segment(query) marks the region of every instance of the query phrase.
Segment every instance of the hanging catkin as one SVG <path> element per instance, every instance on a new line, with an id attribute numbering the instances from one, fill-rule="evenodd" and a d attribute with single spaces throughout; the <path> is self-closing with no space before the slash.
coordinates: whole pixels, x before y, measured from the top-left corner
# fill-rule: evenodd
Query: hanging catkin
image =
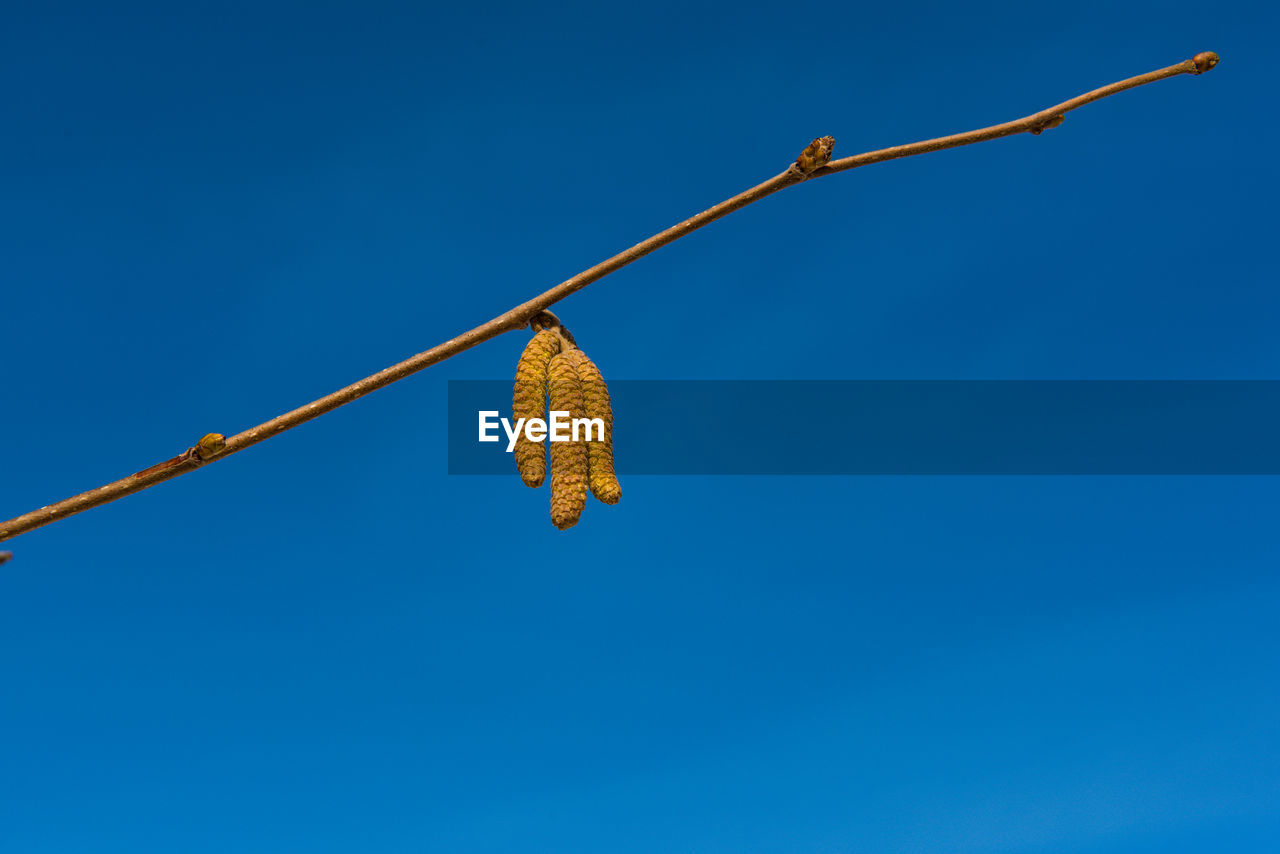
<path id="1" fill-rule="evenodd" d="M 588 486 L 588 459 L 587 444 L 580 433 L 577 441 L 550 441 L 551 485 L 551 518 L 556 527 L 563 530 L 573 526 L 578 522 L 585 506 Z M 575 360 L 568 351 L 557 354 L 550 361 L 548 371 L 548 388 L 551 412 L 569 412 L 569 418 L 580 417 L 584 410 L 583 391 Z"/>
<path id="2" fill-rule="evenodd" d="M 518 425 L 519 419 L 544 418 L 547 395 L 549 362 L 560 351 L 561 339 L 554 330 L 544 329 L 531 338 L 518 363 L 513 394 L 513 418 Z M 530 441 L 521 428 L 514 450 L 516 465 L 523 481 L 527 486 L 536 488 L 542 484 L 546 475 L 547 451 L 544 443 Z"/>
<path id="3" fill-rule="evenodd" d="M 581 416 L 590 419 L 600 419 L 604 425 L 602 441 L 595 441 L 595 433 L 590 432 L 587 446 L 589 465 L 589 487 L 592 494 L 603 503 L 611 505 L 618 503 L 621 497 L 621 488 L 614 471 L 612 434 L 613 420 L 610 397 L 606 383 L 599 369 L 581 349 L 567 350 L 566 355 L 573 359 L 581 382 L 584 406 Z"/>

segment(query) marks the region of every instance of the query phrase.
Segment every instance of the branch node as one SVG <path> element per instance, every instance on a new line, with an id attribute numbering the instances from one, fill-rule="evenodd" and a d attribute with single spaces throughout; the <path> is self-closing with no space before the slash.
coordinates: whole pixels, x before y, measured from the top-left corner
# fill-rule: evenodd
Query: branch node
<path id="1" fill-rule="evenodd" d="M 1065 114 L 1057 114 L 1050 117 L 1044 121 L 1029 129 L 1029 132 L 1034 135 L 1038 135 L 1049 129 L 1055 128 L 1061 125 L 1065 120 Z"/>
<path id="2" fill-rule="evenodd" d="M 801 153 L 796 160 L 793 167 L 803 175 L 809 175 L 818 169 L 828 164 L 831 159 L 835 141 L 833 137 L 827 136 L 814 139 Z"/>
<path id="3" fill-rule="evenodd" d="M 1210 51 L 1206 51 L 1198 54 L 1193 57 L 1192 61 L 1195 67 L 1194 73 L 1198 75 L 1213 69 L 1220 61 L 1219 56 L 1214 52 Z"/>
<path id="4" fill-rule="evenodd" d="M 576 342 L 572 335 L 563 324 L 561 320 L 551 311 L 544 309 L 531 317 L 528 327 L 535 332 L 547 329 L 555 331 L 573 347 L 577 348 Z"/>

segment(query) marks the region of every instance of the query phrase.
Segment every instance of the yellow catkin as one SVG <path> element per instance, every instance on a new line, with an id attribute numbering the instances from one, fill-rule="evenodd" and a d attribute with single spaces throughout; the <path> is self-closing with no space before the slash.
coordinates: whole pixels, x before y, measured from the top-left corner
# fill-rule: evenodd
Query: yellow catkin
<path id="1" fill-rule="evenodd" d="M 519 419 L 544 418 L 547 393 L 548 365 L 561 348 L 560 338 L 555 331 L 547 329 L 539 332 L 531 338 L 517 365 L 512 407 L 514 423 L 519 423 Z M 521 428 L 514 450 L 515 461 L 522 480 L 527 486 L 536 488 L 544 482 L 546 471 L 546 448 L 544 443 L 529 441 Z"/>
<path id="2" fill-rule="evenodd" d="M 612 432 L 613 420 L 610 397 L 606 383 L 597 366 L 580 350 L 571 350 L 566 354 L 574 360 L 582 387 L 584 407 L 581 417 L 591 419 L 600 418 L 604 424 L 603 441 L 594 441 L 596 434 L 592 433 L 592 440 L 587 443 L 589 466 L 589 487 L 592 494 L 603 503 L 611 505 L 619 503 L 621 496 L 621 488 L 614 471 Z"/>
<path id="3" fill-rule="evenodd" d="M 551 469 L 551 518 L 556 527 L 563 530 L 573 526 L 578 522 L 585 507 L 588 484 L 588 455 L 585 438 L 580 431 L 578 441 L 549 441 Z M 583 391 L 575 360 L 563 351 L 550 360 L 548 375 L 548 387 L 551 411 L 570 412 L 572 417 L 580 417 L 584 409 Z"/>

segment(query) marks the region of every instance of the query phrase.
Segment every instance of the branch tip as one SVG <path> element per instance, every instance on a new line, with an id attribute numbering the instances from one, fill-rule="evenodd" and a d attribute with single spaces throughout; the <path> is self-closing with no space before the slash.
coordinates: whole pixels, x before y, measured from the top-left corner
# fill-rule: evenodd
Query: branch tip
<path id="1" fill-rule="evenodd" d="M 1213 69 L 1219 63 L 1220 59 L 1218 55 L 1212 51 L 1206 51 L 1200 53 L 1193 57 L 1192 61 L 1195 67 L 1195 73 L 1198 75 Z"/>
<path id="2" fill-rule="evenodd" d="M 3 564 L 10 560 L 13 556 L 12 552 L 6 551 L 0 551 L 0 564 Z"/>
<path id="3" fill-rule="evenodd" d="M 820 138 L 816 138 L 804 149 L 796 160 L 794 166 L 803 174 L 808 175 L 829 163 L 831 159 L 835 141 L 833 137 L 827 136 Z"/>

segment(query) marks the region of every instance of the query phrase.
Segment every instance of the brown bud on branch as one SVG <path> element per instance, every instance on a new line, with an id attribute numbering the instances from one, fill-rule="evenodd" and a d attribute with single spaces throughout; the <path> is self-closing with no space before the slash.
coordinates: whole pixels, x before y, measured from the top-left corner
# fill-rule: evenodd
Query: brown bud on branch
<path id="1" fill-rule="evenodd" d="M 224 434 L 214 433 L 209 433 L 202 437 L 196 445 L 195 450 L 196 456 L 203 461 L 208 461 L 226 449 L 226 440 Z"/>
<path id="2" fill-rule="evenodd" d="M 1198 74 L 1211 70 L 1218 65 L 1220 60 L 1218 55 L 1214 52 L 1210 51 L 1206 51 L 1200 53 L 1193 57 L 1192 61 L 1196 69 L 1195 73 Z"/>
<path id="3" fill-rule="evenodd" d="M 830 136 L 814 139 L 801 153 L 795 162 L 795 167 L 802 173 L 807 175 L 824 166 L 830 162 L 834 147 L 834 138 Z"/>

